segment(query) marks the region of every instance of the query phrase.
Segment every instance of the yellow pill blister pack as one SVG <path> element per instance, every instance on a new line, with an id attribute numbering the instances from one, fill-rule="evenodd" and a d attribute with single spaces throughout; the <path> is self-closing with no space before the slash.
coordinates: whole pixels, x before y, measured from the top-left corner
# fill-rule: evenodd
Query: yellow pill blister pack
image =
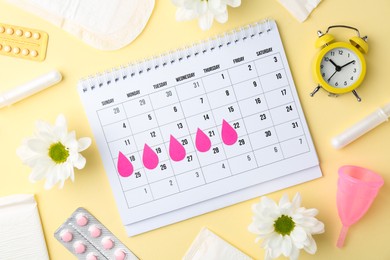
<path id="1" fill-rule="evenodd" d="M 9 25 L 0 23 L 0 55 L 2 55 L 21 58 L 36 61 L 41 61 L 45 60 L 48 41 L 48 34 L 45 32 L 39 30 L 23 27 L 13 25 Z"/>

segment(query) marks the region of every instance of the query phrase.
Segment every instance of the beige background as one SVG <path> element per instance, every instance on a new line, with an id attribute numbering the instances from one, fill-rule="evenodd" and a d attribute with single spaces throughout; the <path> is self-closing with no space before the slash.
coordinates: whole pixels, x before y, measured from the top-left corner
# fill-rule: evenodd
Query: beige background
<path id="1" fill-rule="evenodd" d="M 77 172 L 75 183 L 67 182 L 62 190 L 55 188 L 49 191 L 43 190 L 43 183 L 32 184 L 28 182 L 29 169 L 21 163 L 14 152 L 24 137 L 31 136 L 37 118 L 53 123 L 58 113 L 64 113 L 69 122 L 69 129 L 77 131 L 78 137 L 93 136 L 76 90 L 76 84 L 80 78 L 117 66 L 184 46 L 188 44 L 237 27 L 266 18 L 272 18 L 277 21 L 288 59 L 301 101 L 318 153 L 324 177 L 308 183 L 270 194 L 271 198 L 278 200 L 285 191 L 292 197 L 297 192 L 301 193 L 304 207 L 316 207 L 320 211 L 318 218 L 325 223 L 326 233 L 315 236 L 319 249 L 315 257 L 303 252 L 300 259 L 390 259 L 390 250 L 388 244 L 390 209 L 389 187 L 390 177 L 389 151 L 390 143 L 390 124 L 385 123 L 354 143 L 341 150 L 334 150 L 330 144 L 331 137 L 385 103 L 390 102 L 389 70 L 390 66 L 390 2 L 386 0 L 367 1 L 345 0 L 325 0 L 314 11 L 309 19 L 303 23 L 297 22 L 276 0 L 243 0 L 241 7 L 229 10 L 229 20 L 225 25 L 215 24 L 210 31 L 202 32 L 195 22 L 175 22 L 175 7 L 167 0 L 157 2 L 150 20 L 142 34 L 130 45 L 118 51 L 106 52 L 96 50 L 86 45 L 71 35 L 35 16 L 9 5 L 4 0 L 0 0 L 0 22 L 41 29 L 49 33 L 50 40 L 46 60 L 40 63 L 0 56 L 0 91 L 4 91 L 56 68 L 62 72 L 64 80 L 59 84 L 0 112 L 0 196 L 18 193 L 35 193 L 38 203 L 49 252 L 52 259 L 70 259 L 71 255 L 53 236 L 54 231 L 79 206 L 86 207 L 142 259 L 180 259 L 200 230 L 204 225 L 255 259 L 263 259 L 265 253 L 254 242 L 255 236 L 246 230 L 251 220 L 251 206 L 258 198 L 232 206 L 131 238 L 127 238 L 95 143 L 84 153 L 87 159 L 87 166 L 83 171 Z M 366 56 L 368 70 L 366 79 L 358 91 L 364 101 L 359 104 L 351 93 L 335 98 L 329 98 L 322 90 L 313 99 L 308 95 L 316 85 L 311 76 L 311 61 L 317 51 L 314 47 L 317 29 L 325 30 L 332 24 L 346 24 L 359 28 L 362 34 L 369 36 L 369 52 Z M 358 165 L 374 170 L 384 177 L 385 183 L 370 210 L 359 223 L 351 227 L 343 249 L 338 249 L 335 245 L 341 225 L 338 216 L 336 207 L 337 169 L 344 164 Z M 334 32 L 337 39 L 346 41 L 352 34 L 348 31 L 338 30 Z"/>

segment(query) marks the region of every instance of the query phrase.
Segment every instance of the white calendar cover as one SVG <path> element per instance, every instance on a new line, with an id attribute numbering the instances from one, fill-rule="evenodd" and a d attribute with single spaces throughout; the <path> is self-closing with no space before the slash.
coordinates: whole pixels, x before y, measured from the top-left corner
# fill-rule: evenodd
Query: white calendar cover
<path id="1" fill-rule="evenodd" d="M 83 103 L 109 179 L 123 223 L 129 236 L 135 235 L 274 191 L 320 177 L 321 173 L 317 156 L 299 100 L 275 21 L 267 21 L 248 26 L 192 47 L 137 64 L 125 67 L 81 81 L 77 87 Z"/>

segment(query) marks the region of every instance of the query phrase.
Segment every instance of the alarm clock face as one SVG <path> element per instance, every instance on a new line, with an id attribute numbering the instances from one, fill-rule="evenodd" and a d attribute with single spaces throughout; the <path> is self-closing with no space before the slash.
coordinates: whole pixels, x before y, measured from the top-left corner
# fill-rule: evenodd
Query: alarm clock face
<path id="1" fill-rule="evenodd" d="M 320 63 L 320 72 L 323 79 L 326 83 L 332 87 L 340 89 L 349 87 L 355 83 L 360 77 L 362 73 L 362 66 L 361 61 L 356 53 L 349 49 L 341 47 L 337 47 L 339 48 L 334 48 L 325 53 Z"/>

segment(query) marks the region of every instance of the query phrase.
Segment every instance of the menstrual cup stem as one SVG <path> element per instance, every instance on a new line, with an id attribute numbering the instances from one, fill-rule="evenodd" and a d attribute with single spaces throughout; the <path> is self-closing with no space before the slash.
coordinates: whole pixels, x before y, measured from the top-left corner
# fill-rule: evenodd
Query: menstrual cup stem
<path id="1" fill-rule="evenodd" d="M 348 226 L 343 226 L 340 233 L 337 243 L 337 247 L 341 248 L 343 247 L 345 238 L 349 228 Z"/>

